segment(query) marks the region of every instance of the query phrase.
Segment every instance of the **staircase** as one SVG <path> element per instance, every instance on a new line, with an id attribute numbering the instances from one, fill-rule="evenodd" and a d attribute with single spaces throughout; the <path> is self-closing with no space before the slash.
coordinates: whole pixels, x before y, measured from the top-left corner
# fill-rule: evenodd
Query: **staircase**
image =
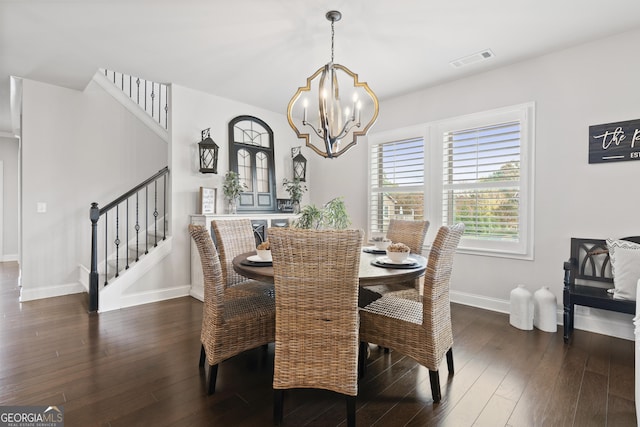
<path id="1" fill-rule="evenodd" d="M 127 301 L 124 297 L 137 280 L 169 253 L 171 248 L 171 239 L 168 235 L 167 206 L 167 179 L 169 171 L 166 167 L 100 209 L 95 201 L 90 207 L 91 235 L 91 267 L 87 273 L 88 281 L 85 286 L 89 293 L 89 312 L 112 310 L 135 304 L 136 299 L 140 303 L 149 302 L 131 295 L 131 300 Z"/>
<path id="2" fill-rule="evenodd" d="M 90 210 L 91 230 L 91 269 L 81 267 L 81 281 L 89 294 L 89 312 L 102 312 L 168 298 L 173 290 L 143 291 L 136 290 L 136 282 L 171 252 L 172 239 L 168 232 L 169 220 L 168 203 L 168 166 L 158 172 L 111 202 L 99 208 L 98 203 L 92 203 Z M 101 69 L 94 77 L 95 82 L 165 141 L 169 141 L 168 125 L 169 121 L 169 86 L 144 79 L 108 70 Z"/>

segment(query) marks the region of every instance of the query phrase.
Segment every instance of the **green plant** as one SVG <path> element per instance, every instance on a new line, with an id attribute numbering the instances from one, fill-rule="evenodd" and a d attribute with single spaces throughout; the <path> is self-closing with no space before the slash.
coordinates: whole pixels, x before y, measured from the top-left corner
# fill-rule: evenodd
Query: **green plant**
<path id="1" fill-rule="evenodd" d="M 289 180 L 285 177 L 283 180 L 283 185 L 290 196 L 291 201 L 295 204 L 296 203 L 300 203 L 303 195 L 307 190 L 307 188 L 299 179 L 295 178 L 293 180 Z"/>
<path id="2" fill-rule="evenodd" d="M 292 225 L 298 228 L 313 229 L 330 228 L 337 229 L 346 229 L 351 223 L 344 202 L 341 198 L 335 198 L 328 202 L 320 209 L 314 205 L 307 205 L 302 208 L 298 217 Z"/>
<path id="3" fill-rule="evenodd" d="M 324 224 L 326 228 L 342 229 L 346 229 L 351 223 L 345 204 L 342 198 L 338 197 L 333 199 L 326 203 L 323 210 Z"/>
<path id="4" fill-rule="evenodd" d="M 241 193 L 247 189 L 246 185 L 240 181 L 239 173 L 232 171 L 228 171 L 225 175 L 224 179 L 223 186 L 222 185 L 224 195 L 227 200 L 235 200 L 239 197 Z"/>

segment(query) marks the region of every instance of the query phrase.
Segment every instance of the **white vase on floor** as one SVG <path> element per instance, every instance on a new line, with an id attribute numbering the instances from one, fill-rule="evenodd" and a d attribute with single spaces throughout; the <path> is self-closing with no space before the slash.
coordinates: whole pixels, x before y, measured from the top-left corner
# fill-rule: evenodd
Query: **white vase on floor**
<path id="1" fill-rule="evenodd" d="M 533 330 L 533 297 L 530 291 L 526 289 L 524 285 L 521 284 L 511 291 L 510 296 L 510 324 L 518 329 L 527 330 Z"/>
<path id="2" fill-rule="evenodd" d="M 555 295 L 548 288 L 543 286 L 534 293 L 534 326 L 539 329 L 546 332 L 557 332 L 557 300 Z"/>

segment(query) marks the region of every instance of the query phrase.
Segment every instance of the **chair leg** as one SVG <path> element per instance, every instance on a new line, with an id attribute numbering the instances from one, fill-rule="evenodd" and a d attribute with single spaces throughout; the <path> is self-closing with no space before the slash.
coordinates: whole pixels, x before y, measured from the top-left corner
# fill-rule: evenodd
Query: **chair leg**
<path id="1" fill-rule="evenodd" d="M 208 389 L 207 394 L 210 395 L 214 394 L 215 390 L 217 375 L 218 368 L 218 364 L 210 366 L 209 381 Z"/>
<path id="2" fill-rule="evenodd" d="M 436 403 L 440 402 L 441 398 L 440 382 L 439 379 L 438 371 L 435 371 L 429 370 L 430 383 L 431 385 L 432 395 L 434 403 Z"/>
<path id="3" fill-rule="evenodd" d="M 199 367 L 204 367 L 204 363 L 206 358 L 206 355 L 204 345 L 201 345 L 201 349 L 199 363 Z"/>
<path id="4" fill-rule="evenodd" d="M 359 378 L 363 378 L 366 372 L 367 364 L 367 352 L 369 346 L 367 342 L 360 342 L 358 362 L 358 368 Z"/>
<path id="5" fill-rule="evenodd" d="M 448 369 L 449 375 L 453 375 L 454 373 L 454 365 L 452 352 L 452 348 L 451 348 L 447 351 L 446 356 Z"/>
<path id="6" fill-rule="evenodd" d="M 283 420 L 283 398 L 284 390 L 280 389 L 274 389 L 274 424 L 281 425 Z"/>
<path id="7" fill-rule="evenodd" d="M 346 398 L 347 414 L 347 426 L 350 427 L 355 427 L 356 425 L 356 410 L 355 412 L 356 404 L 356 396 L 347 396 Z"/>

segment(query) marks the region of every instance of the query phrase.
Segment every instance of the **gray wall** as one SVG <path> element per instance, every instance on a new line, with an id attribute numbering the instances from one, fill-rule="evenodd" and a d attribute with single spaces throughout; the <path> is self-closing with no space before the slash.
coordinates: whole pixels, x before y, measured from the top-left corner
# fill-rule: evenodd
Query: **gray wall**
<path id="1" fill-rule="evenodd" d="M 10 261 L 18 259 L 18 214 L 19 210 L 18 201 L 19 184 L 18 177 L 18 155 L 19 143 L 17 138 L 0 137 L 0 159 L 3 163 L 3 186 L 2 239 L 2 261 Z"/>

